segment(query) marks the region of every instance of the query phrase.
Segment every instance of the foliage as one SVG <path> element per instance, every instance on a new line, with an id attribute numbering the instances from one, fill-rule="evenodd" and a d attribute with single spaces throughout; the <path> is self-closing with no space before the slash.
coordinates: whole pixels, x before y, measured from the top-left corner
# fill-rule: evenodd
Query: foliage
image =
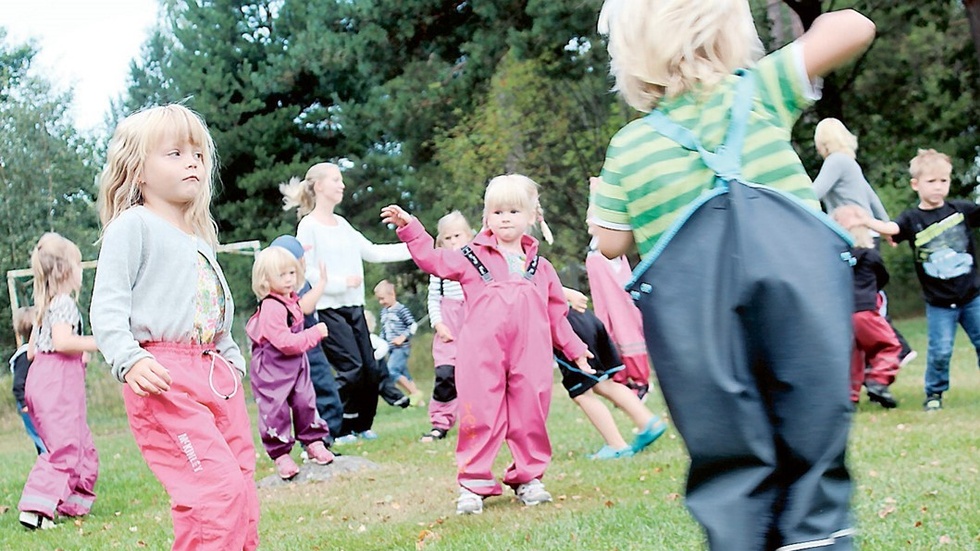
<path id="1" fill-rule="evenodd" d="M 40 236 L 46 231 L 56 231 L 78 244 L 85 260 L 94 258 L 97 235 L 97 222 L 94 208 L 95 180 L 98 169 L 92 144 L 74 129 L 67 112 L 71 99 L 70 92 L 58 92 L 31 67 L 36 51 L 33 44 L 9 44 L 4 30 L 0 27 L 0 197 L 0 248 L 0 273 L 28 267 L 31 250 Z M 16 289 L 21 306 L 31 302 L 30 279 L 18 279 Z M 10 329 L 0 332 L 0 349 L 8 352 L 14 340 Z M 10 299 L 5 295 L 0 301 L 0 319 L 10 320 Z"/>

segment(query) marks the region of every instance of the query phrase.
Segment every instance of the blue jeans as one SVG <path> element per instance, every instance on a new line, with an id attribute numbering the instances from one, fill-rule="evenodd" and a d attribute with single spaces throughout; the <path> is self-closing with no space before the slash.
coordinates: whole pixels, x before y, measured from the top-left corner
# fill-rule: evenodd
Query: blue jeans
<path id="1" fill-rule="evenodd" d="M 16 402 L 17 409 L 21 416 L 24 424 L 27 435 L 30 437 L 35 446 L 38 456 L 48 452 L 43 442 L 39 436 L 28 413 L 23 412 L 24 404 L 19 401 Z"/>
<path id="2" fill-rule="evenodd" d="M 410 353 L 410 346 L 391 346 L 387 361 L 388 371 L 396 381 L 400 376 L 404 376 L 409 382 L 413 380 L 409 372 L 408 365 L 408 360 Z"/>
<path id="3" fill-rule="evenodd" d="M 980 356 L 980 296 L 964 305 L 949 308 L 926 305 L 928 336 L 927 366 L 925 376 L 925 395 L 940 394 L 949 389 L 949 366 L 952 355 L 957 323 L 962 326 Z"/>

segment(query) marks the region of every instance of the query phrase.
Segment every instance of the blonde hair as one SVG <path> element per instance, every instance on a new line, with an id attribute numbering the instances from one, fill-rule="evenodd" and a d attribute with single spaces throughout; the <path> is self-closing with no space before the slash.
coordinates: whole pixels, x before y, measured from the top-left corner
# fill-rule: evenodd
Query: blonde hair
<path id="1" fill-rule="evenodd" d="M 549 244 L 553 243 L 553 234 L 544 219 L 543 211 L 539 199 L 539 186 L 535 181 L 526 176 L 519 174 L 508 174 L 495 177 L 488 183 L 484 199 L 484 221 L 490 210 L 499 207 L 515 207 L 520 210 L 526 212 L 532 216 L 532 225 L 536 224 L 540 225 L 542 236 Z"/>
<path id="2" fill-rule="evenodd" d="M 464 229 L 464 233 L 471 239 L 474 237 L 475 233 L 463 214 L 459 210 L 455 210 L 440 218 L 437 224 L 436 247 L 444 247 L 444 238 L 451 228 L 460 227 Z"/>
<path id="3" fill-rule="evenodd" d="M 858 221 L 869 215 L 863 207 L 857 205 L 849 204 L 835 208 L 831 215 L 834 220 L 848 231 L 854 239 L 855 246 L 859 248 L 874 248 L 874 242 L 869 228 L 864 224 Z"/>
<path id="4" fill-rule="evenodd" d="M 52 300 L 57 293 L 64 292 L 66 284 L 70 281 L 76 270 L 81 270 L 81 254 L 79 248 L 73 242 L 54 232 L 43 234 L 31 253 L 31 267 L 33 274 L 33 290 L 35 310 L 35 325 L 39 326 Z M 73 300 L 77 300 L 78 289 L 72 289 L 71 295 Z"/>
<path id="5" fill-rule="evenodd" d="M 252 289 L 257 298 L 261 301 L 271 293 L 271 282 L 273 278 L 278 276 L 282 271 L 291 267 L 295 268 L 297 275 L 301 273 L 300 263 L 294 255 L 284 248 L 276 246 L 271 246 L 264 249 L 257 254 L 252 268 Z"/>
<path id="6" fill-rule="evenodd" d="M 615 79 L 614 90 L 618 91 L 630 106 L 642 112 L 652 111 L 663 97 L 675 97 L 699 88 L 706 89 L 712 88 L 737 69 L 750 67 L 763 56 L 764 51 L 753 22 L 748 2 L 739 0 L 605 0 L 599 16 L 598 32 L 608 36 L 608 51 L 610 55 L 610 73 Z"/>
<path id="7" fill-rule="evenodd" d="M 818 148 L 822 145 L 826 150 L 828 155 L 832 153 L 842 153 L 852 158 L 856 158 L 856 152 L 858 145 L 858 141 L 855 135 L 851 133 L 841 121 L 835 118 L 825 118 L 820 121 L 815 128 L 814 137 L 815 144 Z"/>
<path id="8" fill-rule="evenodd" d="M 394 284 L 387 280 L 381 280 L 374 288 L 374 294 L 384 293 L 388 293 L 395 294 L 396 289 Z"/>
<path id="9" fill-rule="evenodd" d="M 171 135 L 179 141 L 185 141 L 202 150 L 205 179 L 200 192 L 184 211 L 184 219 L 197 235 L 206 240 L 213 246 L 217 246 L 217 226 L 210 212 L 214 178 L 217 162 L 213 140 L 202 117 L 181 104 L 171 104 L 147 108 L 128 116 L 117 125 L 108 147 L 106 164 L 100 176 L 98 200 L 102 231 L 125 210 L 145 202 L 140 187 L 147 157 L 151 150 L 163 139 Z"/>
<path id="10" fill-rule="evenodd" d="M 283 210 L 289 210 L 297 207 L 297 216 L 301 218 L 312 211 L 316 204 L 315 184 L 333 170 L 340 171 L 340 167 L 334 163 L 324 162 L 316 164 L 309 168 L 303 180 L 296 177 L 291 178 L 288 182 L 279 184 L 279 189 L 283 197 Z"/>
<path id="11" fill-rule="evenodd" d="M 951 171 L 952 167 L 951 158 L 946 154 L 939 152 L 934 149 L 919 149 L 916 156 L 909 162 L 909 170 L 913 179 L 917 179 L 924 171 L 937 166 L 944 163 Z"/>
<path id="12" fill-rule="evenodd" d="M 13 324 L 15 332 L 25 341 L 30 338 L 30 335 L 33 329 L 36 315 L 36 309 L 32 306 L 27 306 L 16 309 L 13 316 Z"/>

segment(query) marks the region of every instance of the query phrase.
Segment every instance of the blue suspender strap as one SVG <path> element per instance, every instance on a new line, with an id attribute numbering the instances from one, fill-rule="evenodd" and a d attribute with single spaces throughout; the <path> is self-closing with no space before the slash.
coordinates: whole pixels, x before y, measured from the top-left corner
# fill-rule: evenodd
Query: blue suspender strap
<path id="1" fill-rule="evenodd" d="M 461 252 L 465 257 L 477 270 L 483 281 L 489 283 L 493 278 L 486 267 L 475 254 L 473 250 L 468 246 L 464 246 L 461 250 Z"/>

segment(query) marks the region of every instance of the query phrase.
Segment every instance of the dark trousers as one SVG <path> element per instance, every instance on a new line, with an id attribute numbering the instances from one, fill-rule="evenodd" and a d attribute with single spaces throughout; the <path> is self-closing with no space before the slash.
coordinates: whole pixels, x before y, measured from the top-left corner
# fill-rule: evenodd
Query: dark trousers
<path id="1" fill-rule="evenodd" d="M 355 306 L 318 310 L 319 319 L 327 325 L 329 335 L 320 342 L 330 364 L 335 368 L 337 386 L 344 413 L 342 427 L 337 436 L 342 436 L 355 432 L 361 432 L 371 429 L 377 409 L 379 393 L 379 385 L 382 375 L 374 358 L 369 333 L 364 316 L 363 306 Z"/>
<path id="2" fill-rule="evenodd" d="M 330 441 L 341 433 L 343 418 L 343 407 L 333 369 L 321 347 L 317 346 L 307 351 L 310 367 L 310 375 L 316 396 L 316 408 L 321 418 L 327 423 L 330 433 Z"/>
<path id="3" fill-rule="evenodd" d="M 829 228 L 798 206 L 771 192 L 734 184 L 730 193 L 711 199 L 688 220 L 659 257 L 632 288 L 643 317 L 648 350 L 672 418 L 691 455 L 685 503 L 706 532 L 711 550 L 771 551 L 787 545 L 821 542 L 820 550 L 851 550 L 849 505 L 851 483 L 844 459 L 851 415 L 848 391 L 851 344 L 852 268 L 840 257 L 848 248 Z"/>
<path id="4" fill-rule="evenodd" d="M 379 369 L 382 373 L 382 378 L 379 387 L 380 396 L 384 401 L 390 405 L 405 408 L 409 406 L 409 399 L 396 385 L 396 380 L 388 370 L 384 359 L 377 360 Z"/>

